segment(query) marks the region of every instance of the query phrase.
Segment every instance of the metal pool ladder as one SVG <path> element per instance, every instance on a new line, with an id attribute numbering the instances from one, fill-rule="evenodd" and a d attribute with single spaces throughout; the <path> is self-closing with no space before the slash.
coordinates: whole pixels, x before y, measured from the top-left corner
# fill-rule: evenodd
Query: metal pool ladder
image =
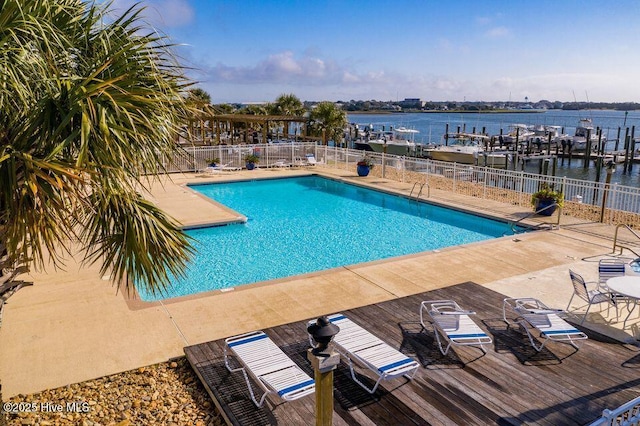
<path id="1" fill-rule="evenodd" d="M 427 189 L 427 198 L 429 198 L 430 194 L 430 188 L 428 184 L 427 183 L 423 183 L 415 182 L 410 192 L 409 198 L 413 198 L 412 197 L 413 192 L 418 184 L 419 186 L 419 190 L 415 198 L 415 201 L 419 199 L 423 189 L 426 185 Z"/>

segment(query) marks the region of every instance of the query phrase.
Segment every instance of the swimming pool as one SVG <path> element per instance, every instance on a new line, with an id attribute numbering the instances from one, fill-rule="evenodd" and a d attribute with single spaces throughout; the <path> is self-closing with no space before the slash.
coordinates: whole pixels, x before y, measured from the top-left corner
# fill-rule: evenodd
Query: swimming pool
<path id="1" fill-rule="evenodd" d="M 154 295 L 139 290 L 142 300 L 153 301 L 307 273 L 348 265 L 426 251 L 499 237 L 513 233 L 509 225 L 505 223 L 317 176 L 301 177 L 196 185 L 192 189 L 248 217 L 247 223 L 187 230 L 195 240 L 196 255 L 188 268 L 186 278 L 174 280 L 174 284 L 165 295 Z"/>

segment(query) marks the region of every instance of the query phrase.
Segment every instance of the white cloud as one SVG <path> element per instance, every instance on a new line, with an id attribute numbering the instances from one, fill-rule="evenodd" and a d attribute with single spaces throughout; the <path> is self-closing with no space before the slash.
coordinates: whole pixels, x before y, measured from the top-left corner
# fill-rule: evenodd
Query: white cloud
<path id="1" fill-rule="evenodd" d="M 504 37 L 509 36 L 511 32 L 508 28 L 502 26 L 500 27 L 496 27 L 492 28 L 485 32 L 485 36 L 492 38 L 500 38 Z"/>

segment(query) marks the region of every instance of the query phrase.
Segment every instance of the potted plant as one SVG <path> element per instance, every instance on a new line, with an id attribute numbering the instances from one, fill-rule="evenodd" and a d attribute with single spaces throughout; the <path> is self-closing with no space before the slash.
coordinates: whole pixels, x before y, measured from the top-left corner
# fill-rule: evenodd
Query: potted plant
<path id="1" fill-rule="evenodd" d="M 247 154 L 244 158 L 246 165 L 246 169 L 249 170 L 253 170 L 255 167 L 255 163 L 256 165 L 259 161 L 259 157 L 257 155 L 253 154 Z"/>
<path id="2" fill-rule="evenodd" d="M 216 167 L 217 164 L 220 163 L 220 159 L 217 157 L 212 157 L 214 158 L 210 158 L 206 159 L 206 161 L 209 165 L 211 167 Z"/>
<path id="3" fill-rule="evenodd" d="M 532 194 L 531 201 L 535 211 L 541 215 L 550 216 L 554 213 L 557 207 L 562 207 L 564 203 L 564 194 L 560 191 L 553 190 L 548 184 L 544 183 L 543 184 L 540 189 L 536 192 Z"/>
<path id="4" fill-rule="evenodd" d="M 370 170 L 374 167 L 374 163 L 373 162 L 370 158 L 365 156 L 357 162 L 357 172 L 359 176 L 366 176 L 368 175 Z"/>

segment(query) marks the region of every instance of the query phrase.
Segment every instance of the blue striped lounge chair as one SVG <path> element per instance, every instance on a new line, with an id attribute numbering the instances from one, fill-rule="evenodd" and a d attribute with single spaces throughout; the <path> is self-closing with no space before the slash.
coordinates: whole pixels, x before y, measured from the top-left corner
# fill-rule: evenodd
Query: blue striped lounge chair
<path id="1" fill-rule="evenodd" d="M 517 317 L 515 321 L 526 333 L 534 349 L 539 352 L 550 341 L 569 343 L 577 349 L 579 349 L 577 342 L 587 339 L 587 335 L 582 332 L 571 325 L 558 315 L 566 312 L 563 310 L 550 308 L 540 301 L 534 298 L 506 298 L 503 302 L 503 319 L 508 325 L 510 322 L 507 318 L 507 310 L 515 313 Z M 536 338 L 542 339 L 542 343 L 537 343 Z M 536 330 L 538 335 L 534 337 L 533 332 Z"/>
<path id="2" fill-rule="evenodd" d="M 276 393 L 283 401 L 291 401 L 313 393 L 315 389 L 315 381 L 296 364 L 262 331 L 256 331 L 228 338 L 225 340 L 224 353 L 225 366 L 231 372 L 242 371 L 251 397 L 257 408 L 261 408 L 267 395 Z M 258 402 L 246 372 L 253 376 L 264 393 Z M 233 369 L 229 364 L 229 351 L 236 357 L 241 366 Z"/>
<path id="3" fill-rule="evenodd" d="M 389 380 L 402 376 L 411 380 L 420 366 L 418 362 L 400 352 L 342 314 L 335 314 L 328 317 L 329 321 L 338 326 L 340 330 L 333 340 L 336 349 L 347 363 L 353 380 L 370 394 L 374 393 L 382 381 Z M 357 378 L 354 367 L 356 363 L 360 366 L 366 368 L 378 377 L 373 387 L 369 387 Z M 308 323 L 315 323 L 316 319 Z"/>
<path id="4" fill-rule="evenodd" d="M 466 346 L 477 346 L 486 354 L 484 346 L 492 343 L 492 338 L 477 325 L 469 315 L 475 314 L 475 312 L 462 309 L 457 302 L 450 300 L 432 300 L 422 302 L 420 308 L 420 321 L 423 329 L 427 329 L 425 312 L 431 320 L 434 330 L 435 337 L 442 355 L 446 355 L 453 345 Z M 444 347 L 442 339 L 446 340 L 449 343 Z"/>

